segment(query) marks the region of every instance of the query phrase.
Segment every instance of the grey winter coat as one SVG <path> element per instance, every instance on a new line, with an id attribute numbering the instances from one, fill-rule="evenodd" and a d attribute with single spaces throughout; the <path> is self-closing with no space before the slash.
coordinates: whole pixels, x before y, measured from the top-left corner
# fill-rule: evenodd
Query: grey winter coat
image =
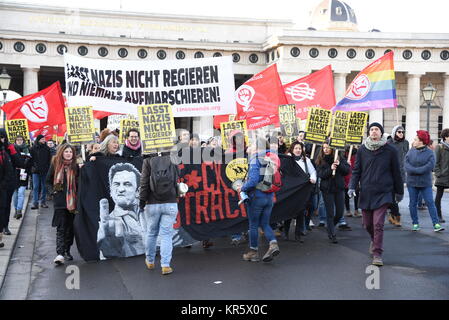
<path id="1" fill-rule="evenodd" d="M 435 182 L 435 186 L 449 187 L 449 147 L 443 144 L 439 144 L 435 150 L 435 155 L 436 161 L 434 170 L 435 178 L 436 178 Z"/>
<path id="2" fill-rule="evenodd" d="M 410 148 L 409 146 L 409 142 L 404 138 L 404 139 L 400 141 L 395 139 L 397 130 L 403 126 L 398 125 L 393 128 L 391 137 L 390 138 L 387 143 L 391 144 L 396 149 L 400 166 L 401 176 L 404 182 L 406 181 L 406 173 L 404 167 L 404 163 L 405 157 Z"/>
<path id="3" fill-rule="evenodd" d="M 407 186 L 414 187 L 432 187 L 432 171 L 435 165 L 435 157 L 433 151 L 426 146 L 418 149 L 414 148 L 410 149 L 405 158 L 405 169 L 407 173 Z"/>

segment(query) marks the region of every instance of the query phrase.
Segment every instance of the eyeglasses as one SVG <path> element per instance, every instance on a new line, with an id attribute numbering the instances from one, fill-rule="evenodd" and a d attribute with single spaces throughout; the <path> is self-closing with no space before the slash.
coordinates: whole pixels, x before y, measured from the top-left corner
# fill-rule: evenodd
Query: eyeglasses
<path id="1" fill-rule="evenodd" d="M 404 133 L 404 131 L 397 131 L 397 133 Z"/>

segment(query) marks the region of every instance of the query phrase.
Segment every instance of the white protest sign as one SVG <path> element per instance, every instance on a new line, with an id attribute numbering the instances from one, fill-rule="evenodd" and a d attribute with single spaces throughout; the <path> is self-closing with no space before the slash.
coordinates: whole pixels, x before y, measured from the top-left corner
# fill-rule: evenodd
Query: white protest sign
<path id="1" fill-rule="evenodd" d="M 138 106 L 154 104 L 168 104 L 172 105 L 174 117 L 210 116 L 236 113 L 236 105 L 234 95 L 235 90 L 232 58 L 230 56 L 187 60 L 147 61 L 125 61 L 85 58 L 64 54 L 67 103 L 69 107 L 89 105 L 95 110 L 116 113 L 137 115 Z"/>

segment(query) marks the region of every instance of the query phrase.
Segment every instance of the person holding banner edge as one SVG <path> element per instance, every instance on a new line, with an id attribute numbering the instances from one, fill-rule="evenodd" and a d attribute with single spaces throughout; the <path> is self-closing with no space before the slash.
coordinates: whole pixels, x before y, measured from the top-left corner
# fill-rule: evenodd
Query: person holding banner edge
<path id="1" fill-rule="evenodd" d="M 364 143 L 358 150 L 354 170 L 353 168 L 348 194 L 352 198 L 355 194 L 356 187 L 360 182 L 360 191 L 359 206 L 362 210 L 363 218 L 363 224 L 370 236 L 371 240 L 369 252 L 373 257 L 372 264 L 378 266 L 382 266 L 384 220 L 387 209 L 394 201 L 400 202 L 404 194 L 404 185 L 402 180 L 399 162 L 396 149 L 392 146 L 388 144 L 386 140 L 383 136 L 384 130 L 381 124 L 374 122 L 369 125 L 368 136 Z"/>

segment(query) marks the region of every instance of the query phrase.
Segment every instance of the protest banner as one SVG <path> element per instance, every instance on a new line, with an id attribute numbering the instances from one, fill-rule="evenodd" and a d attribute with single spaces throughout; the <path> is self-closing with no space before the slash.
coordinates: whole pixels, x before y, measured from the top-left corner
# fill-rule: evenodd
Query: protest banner
<path id="1" fill-rule="evenodd" d="M 307 118 L 306 126 L 306 130 L 304 140 L 309 141 L 313 143 L 322 143 L 325 141 L 329 134 L 331 126 L 332 115 L 332 111 L 319 108 L 309 108 L 309 112 Z"/>
<path id="2" fill-rule="evenodd" d="M 28 123 L 27 119 L 17 119 L 13 120 L 6 120 L 5 123 L 5 128 L 10 142 L 14 144 L 16 137 L 20 135 L 24 137 L 24 143 L 30 146 L 30 141 Z"/>
<path id="3" fill-rule="evenodd" d="M 135 129 L 139 129 L 139 121 L 134 119 L 121 119 L 120 122 L 120 129 L 119 140 L 121 144 L 124 144 L 127 137 L 128 136 L 126 136 L 129 130 L 134 128 Z"/>
<path id="4" fill-rule="evenodd" d="M 331 134 L 330 139 L 330 147 L 338 149 L 339 148 L 344 148 L 346 144 L 347 134 L 350 112 L 340 111 L 336 111 L 333 117 Z"/>
<path id="5" fill-rule="evenodd" d="M 234 130 L 239 131 L 244 135 L 246 143 L 248 144 L 248 134 L 247 129 L 246 120 L 238 120 L 236 121 L 223 122 L 220 124 L 222 143 L 222 147 L 225 151 L 226 150 L 230 147 L 229 142 L 230 135 Z"/>
<path id="6" fill-rule="evenodd" d="M 139 123 L 142 145 L 142 153 L 148 153 L 155 152 L 158 148 L 169 147 L 173 146 L 176 136 L 174 120 L 172 110 L 172 106 L 168 104 L 152 104 L 154 105 L 139 106 L 138 110 L 139 116 Z"/>
<path id="7" fill-rule="evenodd" d="M 120 127 L 121 120 L 123 119 L 127 119 L 138 120 L 138 119 L 137 115 L 119 114 L 112 114 L 114 115 L 109 115 L 107 121 L 107 128 L 111 130 L 111 131 L 116 129 Z M 95 111 L 94 113 L 94 118 L 95 116 Z"/>
<path id="8" fill-rule="evenodd" d="M 94 140 L 95 133 L 94 120 L 93 114 L 91 106 L 82 106 L 80 107 L 73 107 L 65 108 L 65 114 L 67 122 L 67 131 L 69 142 L 77 144 L 79 143 L 90 142 Z"/>
<path id="9" fill-rule="evenodd" d="M 235 89 L 232 56 L 197 59 L 173 60 L 122 61 L 86 58 L 65 54 L 64 58 L 67 102 L 68 106 L 92 105 L 94 111 L 102 111 L 113 113 L 137 115 L 137 106 L 157 104 L 169 104 L 173 106 L 173 117 L 209 116 L 227 114 L 236 114 L 236 104 L 234 96 Z"/>
<path id="10" fill-rule="evenodd" d="M 352 111 L 350 115 L 348 124 L 347 137 L 347 144 L 361 144 L 363 140 L 364 132 L 365 134 L 366 125 L 368 118 L 368 114 L 365 112 Z"/>
<path id="11" fill-rule="evenodd" d="M 282 135 L 284 136 L 284 140 L 288 149 L 289 145 L 290 146 L 293 141 L 295 141 L 299 133 L 298 126 L 297 127 L 296 109 L 294 104 L 290 104 L 286 105 L 279 105 L 279 119 L 281 127 L 280 127 Z"/>

